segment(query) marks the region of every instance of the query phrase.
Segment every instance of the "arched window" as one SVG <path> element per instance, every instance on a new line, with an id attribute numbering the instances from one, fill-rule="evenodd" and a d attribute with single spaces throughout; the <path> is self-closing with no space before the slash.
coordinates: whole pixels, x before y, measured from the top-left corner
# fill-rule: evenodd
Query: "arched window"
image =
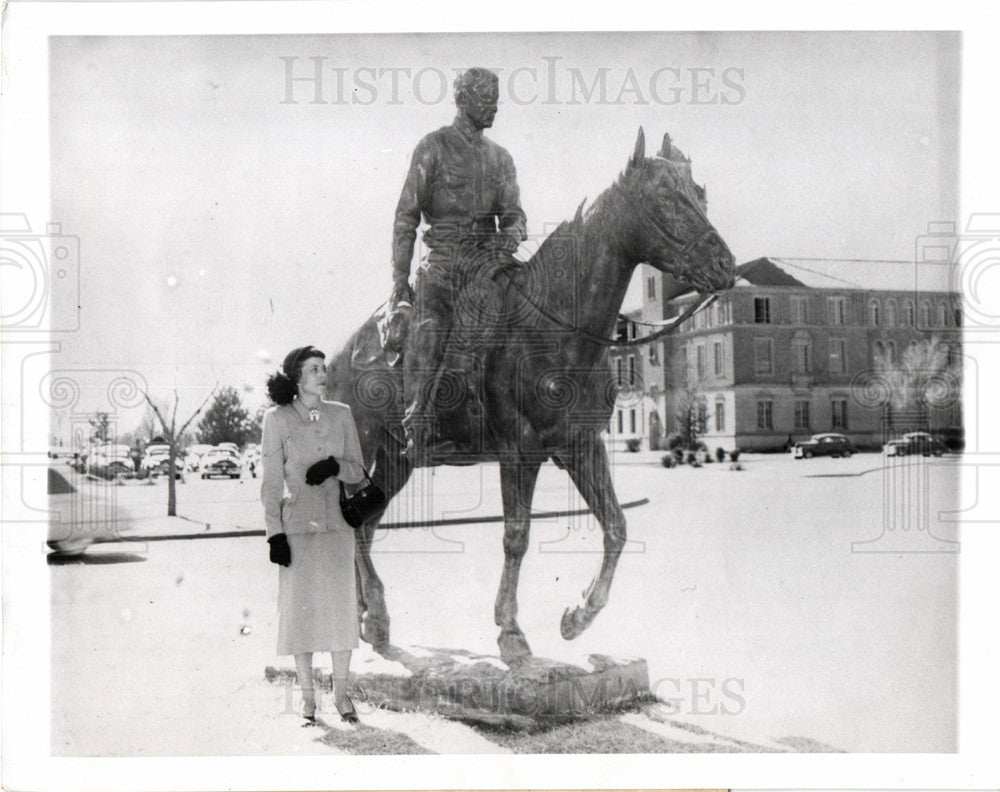
<path id="1" fill-rule="evenodd" d="M 886 354 L 884 344 L 880 341 L 875 341 L 873 345 L 873 362 L 876 367 L 880 367 L 886 363 L 885 356 Z"/>
<path id="2" fill-rule="evenodd" d="M 915 321 L 915 310 L 913 302 L 910 300 L 906 300 L 903 305 L 902 320 L 901 325 L 909 327 L 914 325 Z"/>
<path id="3" fill-rule="evenodd" d="M 891 299 L 887 301 L 885 308 L 885 325 L 889 327 L 895 327 L 897 320 L 897 308 L 895 300 Z"/>
<path id="4" fill-rule="evenodd" d="M 927 301 L 922 301 L 920 308 L 920 326 L 923 328 L 927 328 L 931 326 L 931 304 Z"/>
<path id="5" fill-rule="evenodd" d="M 896 351 L 894 341 L 887 341 L 885 347 L 885 359 L 888 364 L 896 364 Z"/>
<path id="6" fill-rule="evenodd" d="M 809 373 L 811 370 L 811 340 L 807 331 L 800 331 L 794 334 L 792 342 L 792 359 L 793 371 L 796 373 Z"/>
<path id="7" fill-rule="evenodd" d="M 871 299 L 869 303 L 869 323 L 874 326 L 879 326 L 879 302 L 875 299 Z"/>
<path id="8" fill-rule="evenodd" d="M 945 303 L 941 302 L 937 306 L 937 324 L 939 327 L 943 327 L 947 326 L 947 307 Z"/>

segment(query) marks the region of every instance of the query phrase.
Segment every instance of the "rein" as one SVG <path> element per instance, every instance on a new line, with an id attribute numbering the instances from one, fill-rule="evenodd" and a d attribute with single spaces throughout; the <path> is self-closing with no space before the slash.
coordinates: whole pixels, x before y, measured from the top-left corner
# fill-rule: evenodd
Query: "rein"
<path id="1" fill-rule="evenodd" d="M 595 335 L 585 330 L 570 324 L 548 311 L 544 306 L 537 303 L 521 286 L 505 266 L 503 269 L 509 282 L 533 310 L 544 318 L 566 331 L 579 335 L 596 344 L 616 348 L 624 348 L 644 345 L 673 332 L 685 321 L 696 313 L 708 307 L 718 299 L 718 294 L 699 292 L 699 299 L 691 304 L 678 316 L 671 320 L 653 334 L 640 338 L 622 341 Z"/>

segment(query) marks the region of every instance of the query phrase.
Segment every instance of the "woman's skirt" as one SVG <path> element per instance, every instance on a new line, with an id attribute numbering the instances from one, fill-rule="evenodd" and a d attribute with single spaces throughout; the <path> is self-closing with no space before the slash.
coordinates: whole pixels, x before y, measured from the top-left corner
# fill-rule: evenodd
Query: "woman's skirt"
<path id="1" fill-rule="evenodd" d="M 302 653 L 351 650 L 358 646 L 358 620 L 354 557 L 354 532 L 349 528 L 316 533 L 286 535 L 292 552 L 290 566 L 279 568 L 278 609 L 279 613 L 277 653 L 283 655 Z"/>

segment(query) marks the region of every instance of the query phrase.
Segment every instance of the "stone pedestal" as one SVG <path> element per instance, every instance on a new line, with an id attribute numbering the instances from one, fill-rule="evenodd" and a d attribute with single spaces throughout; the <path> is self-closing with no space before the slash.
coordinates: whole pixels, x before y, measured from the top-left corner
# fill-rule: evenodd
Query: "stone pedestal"
<path id="1" fill-rule="evenodd" d="M 538 658 L 531 658 L 510 666 L 493 656 L 474 655 L 463 650 L 388 647 L 380 653 L 387 662 L 370 671 L 360 667 L 351 679 L 351 695 L 359 705 L 384 707 L 395 711 L 421 711 L 461 720 L 528 729 L 539 725 L 582 719 L 653 699 L 649 689 L 648 669 L 645 660 L 622 660 L 603 655 L 589 655 L 580 666 Z M 265 677 L 274 684 L 297 685 L 295 669 L 267 667 Z M 330 675 L 317 672 L 314 684 L 323 689 L 331 689 Z"/>

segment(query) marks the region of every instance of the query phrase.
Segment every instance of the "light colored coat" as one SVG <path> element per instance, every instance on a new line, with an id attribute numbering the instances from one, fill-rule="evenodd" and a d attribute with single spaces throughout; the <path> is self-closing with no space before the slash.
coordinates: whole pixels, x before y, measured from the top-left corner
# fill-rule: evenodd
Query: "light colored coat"
<path id="1" fill-rule="evenodd" d="M 344 520 L 340 508 L 340 483 L 357 484 L 364 479 L 362 452 L 356 426 L 349 406 L 340 402 L 320 401 L 318 420 L 310 420 L 308 410 L 296 399 L 289 405 L 275 406 L 264 413 L 261 458 L 263 471 L 260 497 L 264 508 L 266 534 L 268 538 L 280 533 L 293 534 L 316 533 L 339 529 L 353 531 Z M 339 474 L 316 486 L 306 484 L 305 477 L 309 466 L 330 456 L 335 457 L 340 466 Z"/>

